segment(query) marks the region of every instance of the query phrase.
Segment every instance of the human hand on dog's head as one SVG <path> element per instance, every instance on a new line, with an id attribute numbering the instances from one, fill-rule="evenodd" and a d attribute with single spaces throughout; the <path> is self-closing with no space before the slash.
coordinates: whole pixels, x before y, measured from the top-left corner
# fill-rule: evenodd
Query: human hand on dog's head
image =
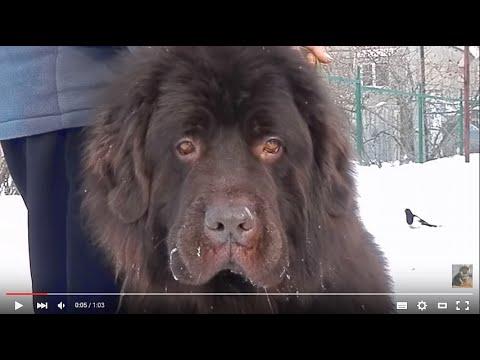
<path id="1" fill-rule="evenodd" d="M 318 63 L 325 64 L 329 64 L 332 62 L 333 58 L 329 55 L 324 46 L 301 46 L 297 47 L 294 47 L 301 51 L 305 52 L 307 54 L 305 54 L 309 62 L 315 65 Z"/>

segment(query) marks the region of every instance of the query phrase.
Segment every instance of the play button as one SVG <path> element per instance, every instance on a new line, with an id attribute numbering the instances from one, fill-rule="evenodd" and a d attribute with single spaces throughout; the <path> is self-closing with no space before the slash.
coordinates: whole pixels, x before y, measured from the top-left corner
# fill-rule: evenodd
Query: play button
<path id="1" fill-rule="evenodd" d="M 23 307 L 23 304 L 19 303 L 20 302 L 15 301 L 14 306 L 15 311 Z"/>

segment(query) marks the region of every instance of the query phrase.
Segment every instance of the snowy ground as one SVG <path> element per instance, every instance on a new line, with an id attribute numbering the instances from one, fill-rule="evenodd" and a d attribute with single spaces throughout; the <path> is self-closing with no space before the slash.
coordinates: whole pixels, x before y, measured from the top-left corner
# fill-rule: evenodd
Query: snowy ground
<path id="1" fill-rule="evenodd" d="M 478 311 L 479 263 L 479 154 L 472 154 L 470 164 L 465 164 L 463 158 L 459 156 L 432 161 L 424 164 L 393 165 L 386 164 L 381 168 L 374 166 L 357 168 L 360 214 L 367 228 L 374 236 L 388 259 L 390 271 L 394 281 L 394 291 L 402 293 L 449 293 L 450 295 L 429 296 L 406 294 L 395 296 L 398 301 L 409 301 L 409 312 L 418 312 L 416 305 L 418 300 L 426 300 L 429 307 L 425 312 L 435 312 L 436 301 L 448 301 L 449 311 L 454 312 L 455 300 L 461 300 L 461 308 L 464 313 L 464 300 L 470 300 L 470 312 Z M 31 291 L 28 258 L 26 210 L 20 196 L 0 196 L 0 309 L 13 308 L 13 299 L 4 297 L 5 291 Z M 474 289 L 451 289 L 452 264 L 473 264 L 474 276 Z M 408 208 L 428 222 L 442 226 L 437 228 L 424 227 L 412 229 L 405 222 L 404 208 Z M 21 301 L 26 307 L 18 311 L 27 312 L 31 311 L 30 301 Z M 455 294 L 474 293 L 475 297 Z"/>
<path id="2" fill-rule="evenodd" d="M 0 313 L 13 309 L 13 300 L 19 300 L 25 307 L 18 310 L 24 313 L 33 313 L 31 300 L 24 297 L 16 299 L 7 298 L 3 295 L 8 291 L 31 292 L 31 284 L 29 264 L 27 234 L 27 212 L 21 196 L 4 196 L 0 195 Z"/>
<path id="3" fill-rule="evenodd" d="M 470 309 L 478 311 L 479 261 L 479 154 L 472 154 L 470 164 L 466 164 L 463 157 L 457 156 L 431 161 L 424 164 L 410 164 L 399 166 L 385 164 L 381 169 L 376 166 L 358 167 L 358 186 L 360 213 L 366 227 L 373 234 L 387 257 L 394 282 L 394 292 L 420 292 L 453 293 L 449 296 L 441 295 L 433 297 L 417 296 L 398 296 L 397 300 L 428 300 L 436 306 L 438 301 L 449 301 L 449 309 L 456 300 L 461 300 L 460 309 L 464 308 L 464 300 L 470 300 Z M 474 289 L 452 289 L 452 264 L 473 264 Z M 438 228 L 424 227 L 412 229 L 405 222 L 405 208 L 410 208 L 412 212 L 432 224 L 442 225 Z M 474 292 L 475 296 L 454 296 L 454 294 Z M 411 312 L 418 312 L 416 308 Z"/>

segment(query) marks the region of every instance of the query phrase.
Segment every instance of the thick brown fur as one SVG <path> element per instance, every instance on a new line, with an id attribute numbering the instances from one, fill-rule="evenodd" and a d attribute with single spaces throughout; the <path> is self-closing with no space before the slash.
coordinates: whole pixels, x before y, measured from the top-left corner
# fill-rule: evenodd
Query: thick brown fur
<path id="1" fill-rule="evenodd" d="M 192 293 L 244 292 L 265 294 L 260 296 L 124 296 L 122 304 L 128 312 L 233 313 L 384 313 L 392 311 L 392 302 L 389 296 L 317 296 L 298 293 L 386 293 L 392 290 L 384 257 L 359 219 L 351 161 L 352 156 L 344 120 L 328 97 L 327 90 L 312 67 L 295 51 L 287 47 L 158 47 L 125 57 L 120 67 L 123 71 L 109 88 L 94 125 L 87 130 L 84 154 L 84 187 L 86 191 L 83 206 L 86 222 L 98 245 L 105 253 L 125 292 Z M 242 275 L 215 267 L 202 226 L 205 209 L 222 195 L 229 199 L 248 198 L 262 222 L 262 235 L 258 237 L 255 252 L 247 256 Z M 285 146 L 283 156 L 271 164 L 263 163 L 251 153 L 257 143 L 271 134 L 282 138 Z M 177 142 L 185 136 L 195 137 L 201 144 L 202 153 L 195 162 L 185 163 L 174 153 Z M 274 293 L 294 294 L 279 296 Z"/>

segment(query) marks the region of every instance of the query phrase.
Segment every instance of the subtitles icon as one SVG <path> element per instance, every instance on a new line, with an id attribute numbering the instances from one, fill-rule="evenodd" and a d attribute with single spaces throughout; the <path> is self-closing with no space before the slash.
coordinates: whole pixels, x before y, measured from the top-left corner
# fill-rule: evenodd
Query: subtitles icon
<path id="1" fill-rule="evenodd" d="M 407 310 L 408 308 L 408 302 L 404 301 L 406 302 L 397 302 L 396 305 L 396 309 L 399 310 Z"/>

